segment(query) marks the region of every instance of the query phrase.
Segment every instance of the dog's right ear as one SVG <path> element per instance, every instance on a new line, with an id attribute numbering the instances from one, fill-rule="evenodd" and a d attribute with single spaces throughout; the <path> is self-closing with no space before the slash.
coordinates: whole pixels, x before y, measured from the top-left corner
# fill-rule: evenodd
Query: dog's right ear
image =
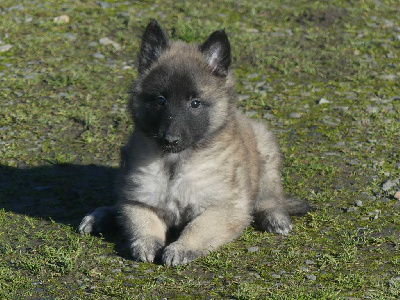
<path id="1" fill-rule="evenodd" d="M 158 60 L 162 53 L 168 46 L 168 39 L 167 35 L 163 30 L 156 20 L 152 20 L 147 26 L 143 35 L 142 40 L 141 48 L 139 56 L 139 69 L 138 67 L 139 74 L 143 74 L 147 70 L 149 69 L 152 64 Z"/>

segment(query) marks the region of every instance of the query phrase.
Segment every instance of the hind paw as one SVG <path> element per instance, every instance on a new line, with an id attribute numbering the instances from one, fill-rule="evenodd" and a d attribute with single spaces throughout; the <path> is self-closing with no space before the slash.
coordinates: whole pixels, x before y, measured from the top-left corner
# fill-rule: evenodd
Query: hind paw
<path id="1" fill-rule="evenodd" d="M 287 235 L 292 229 L 291 221 L 289 216 L 285 211 L 277 210 L 271 210 L 273 211 L 268 211 L 263 214 L 263 218 L 261 224 L 261 229 L 269 232 L 274 233 L 285 235 Z"/>

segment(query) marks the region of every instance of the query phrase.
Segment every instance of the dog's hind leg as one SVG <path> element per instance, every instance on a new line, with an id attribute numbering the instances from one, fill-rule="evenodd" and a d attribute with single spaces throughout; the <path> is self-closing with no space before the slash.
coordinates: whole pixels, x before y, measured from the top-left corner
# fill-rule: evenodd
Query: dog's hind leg
<path id="1" fill-rule="evenodd" d="M 100 207 L 94 210 L 94 211 L 83 218 L 78 228 L 78 231 L 83 234 L 84 233 L 98 233 L 102 232 L 107 231 L 116 227 L 117 221 L 116 223 L 117 210 L 115 206 L 106 207 Z"/>

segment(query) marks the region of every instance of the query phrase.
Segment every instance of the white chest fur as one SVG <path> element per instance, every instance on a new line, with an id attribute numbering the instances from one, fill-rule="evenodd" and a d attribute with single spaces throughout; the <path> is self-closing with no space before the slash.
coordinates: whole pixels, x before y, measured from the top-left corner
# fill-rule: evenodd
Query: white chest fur
<path id="1" fill-rule="evenodd" d="M 174 224 L 170 225 L 177 225 L 188 221 L 203 212 L 207 205 L 207 190 L 202 187 L 202 181 L 195 169 L 193 165 L 178 154 L 169 154 L 156 159 L 150 163 L 135 169 L 134 173 L 130 175 L 130 180 L 133 184 L 132 194 L 130 198 L 134 198 L 137 201 L 160 210 L 167 215 L 169 220 Z"/>

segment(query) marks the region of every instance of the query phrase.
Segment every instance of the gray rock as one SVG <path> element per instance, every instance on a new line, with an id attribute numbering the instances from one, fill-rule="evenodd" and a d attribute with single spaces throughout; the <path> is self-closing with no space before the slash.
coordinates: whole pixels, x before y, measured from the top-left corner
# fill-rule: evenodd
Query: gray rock
<path id="1" fill-rule="evenodd" d="M 290 114 L 289 117 L 292 118 L 296 118 L 297 119 L 302 117 L 302 113 L 298 112 L 294 112 Z"/>
<path id="2" fill-rule="evenodd" d="M 261 279 L 261 276 L 256 272 L 249 272 L 249 275 L 255 277 L 257 279 Z"/>
<path id="3" fill-rule="evenodd" d="M 105 56 L 102 54 L 98 52 L 94 53 L 91 55 L 95 58 L 100 59 L 105 59 Z"/>
<path id="4" fill-rule="evenodd" d="M 8 44 L 0 46 L 0 53 L 3 52 L 9 51 L 12 47 L 12 45 Z"/>
<path id="5" fill-rule="evenodd" d="M 379 111 L 379 107 L 375 106 L 373 106 L 367 105 L 366 110 L 366 112 L 371 114 L 378 113 Z"/>
<path id="6" fill-rule="evenodd" d="M 316 276 L 311 274 L 309 274 L 305 276 L 307 280 L 314 281 L 316 280 Z"/>
<path id="7" fill-rule="evenodd" d="M 75 41 L 77 38 L 76 34 L 66 33 L 64 35 L 65 39 L 72 41 Z"/>
<path id="8" fill-rule="evenodd" d="M 121 48 L 120 44 L 117 43 L 113 41 L 107 37 L 106 37 L 99 39 L 99 43 L 103 45 L 111 45 L 109 44 L 113 45 L 113 46 L 116 50 L 120 50 Z"/>
<path id="9" fill-rule="evenodd" d="M 399 179 L 391 180 L 390 179 L 386 181 L 382 184 L 382 190 L 384 191 L 388 191 L 394 187 L 398 186 L 399 184 Z"/>
<path id="10" fill-rule="evenodd" d="M 248 118 L 249 117 L 255 116 L 259 113 L 255 110 L 248 110 L 250 111 L 246 111 L 245 114 Z"/>
<path id="11" fill-rule="evenodd" d="M 313 265 L 316 263 L 312 260 L 307 260 L 306 259 L 305 264 L 309 265 Z"/>
<path id="12" fill-rule="evenodd" d="M 320 98 L 322 99 L 319 99 L 317 103 L 320 105 L 323 104 L 327 104 L 332 103 L 330 101 L 324 98 Z"/>
<path id="13" fill-rule="evenodd" d="M 363 205 L 363 202 L 361 200 L 357 200 L 354 202 L 355 206 L 360 207 L 364 206 Z"/>
<path id="14" fill-rule="evenodd" d="M 340 122 L 341 121 L 337 118 L 334 118 L 330 116 L 323 116 L 322 118 L 322 122 L 327 125 L 332 126 L 337 126 Z"/>
<path id="15" fill-rule="evenodd" d="M 346 209 L 346 212 L 354 212 L 358 210 L 358 208 L 356 207 L 350 207 Z"/>
<path id="16" fill-rule="evenodd" d="M 391 287 L 399 287 L 400 289 L 400 277 L 395 277 L 391 278 L 388 282 L 388 286 Z"/>
<path id="17" fill-rule="evenodd" d="M 259 247 L 255 246 L 253 247 L 251 247 L 246 250 L 251 253 L 259 251 Z"/>
<path id="18" fill-rule="evenodd" d="M 271 274 L 271 277 L 275 279 L 277 279 L 281 278 L 281 275 L 277 274 Z"/>
<path id="19" fill-rule="evenodd" d="M 380 75 L 379 78 L 385 80 L 393 81 L 397 79 L 399 77 L 395 74 L 383 74 L 385 75 Z"/>

